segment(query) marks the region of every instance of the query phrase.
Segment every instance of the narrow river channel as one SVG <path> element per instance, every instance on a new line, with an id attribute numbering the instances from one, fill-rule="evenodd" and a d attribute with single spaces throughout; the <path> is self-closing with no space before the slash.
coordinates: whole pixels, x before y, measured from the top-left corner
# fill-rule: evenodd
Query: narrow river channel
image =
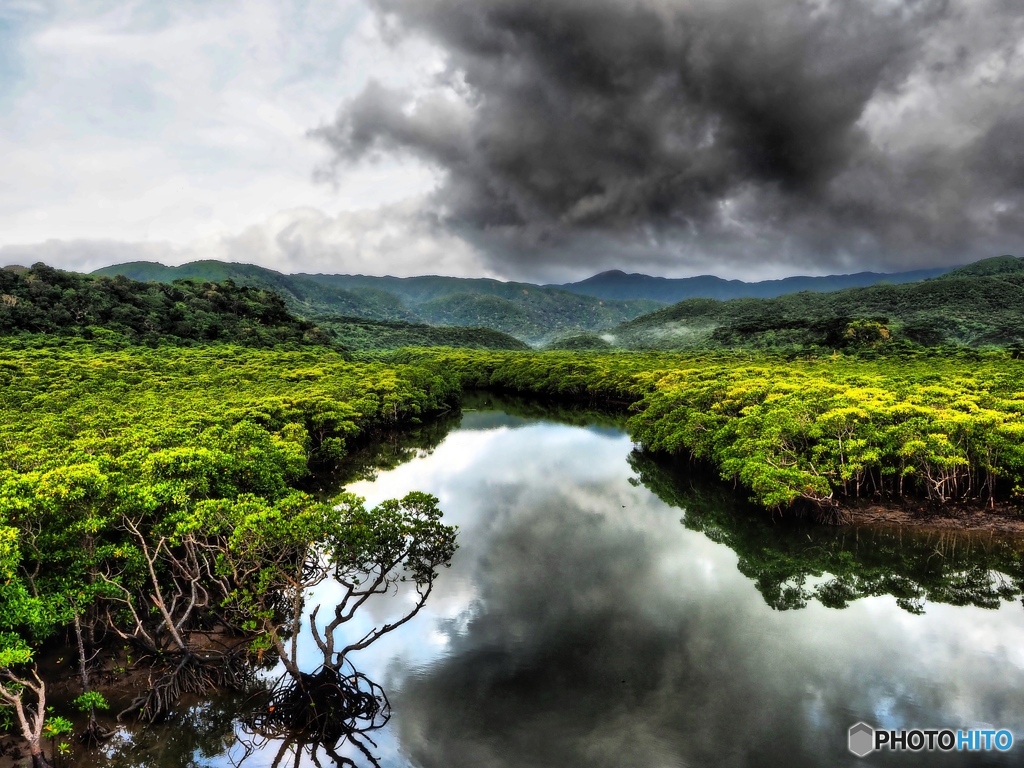
<path id="1" fill-rule="evenodd" d="M 346 485 L 373 504 L 418 489 L 438 496 L 447 521 L 459 525 L 459 550 L 450 569 L 442 572 L 427 606 L 414 620 L 352 660 L 389 695 L 393 716 L 386 727 L 371 734 L 371 751 L 386 768 L 545 768 L 731 766 L 1024 765 L 1024 609 L 1021 604 L 1023 545 L 987 538 L 879 529 L 820 528 L 769 521 L 728 489 L 638 453 L 627 435 L 612 423 L 572 425 L 557 417 L 479 400 L 409 460 Z M 295 765 L 295 755 L 275 742 L 254 743 L 234 720 L 244 702 L 235 696 L 182 706 L 168 723 L 139 732 L 123 731 L 102 752 L 75 764 L 118 767 L 247 766 Z M 1009 729 L 1017 742 L 1008 752 L 850 754 L 846 730 L 860 720 L 880 728 Z M 367 621 L 395 608 L 384 600 Z M 358 766 L 370 764 L 355 750 L 347 751 Z M 330 586 L 315 597 L 329 603 Z"/>

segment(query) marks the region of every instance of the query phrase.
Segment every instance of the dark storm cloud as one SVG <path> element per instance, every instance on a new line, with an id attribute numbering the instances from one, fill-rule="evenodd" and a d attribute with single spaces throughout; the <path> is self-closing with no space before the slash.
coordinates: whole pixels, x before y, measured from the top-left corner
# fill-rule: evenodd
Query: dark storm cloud
<path id="1" fill-rule="evenodd" d="M 314 132 L 334 149 L 340 164 L 378 153 L 410 152 L 444 171 L 434 202 L 436 216 L 512 273 L 527 273 L 554 258 L 591 265 L 661 264 L 666 271 L 726 264 L 735 270 L 773 260 L 799 268 L 829 270 L 845 266 L 905 267 L 954 262 L 1018 248 L 1024 232 L 1024 106 L 1023 6 L 1008 0 L 774 0 L 373 0 L 383 25 L 395 35 L 425 35 L 445 53 L 446 69 L 428 92 L 400 93 L 374 84 L 340 110 L 335 122 Z"/>

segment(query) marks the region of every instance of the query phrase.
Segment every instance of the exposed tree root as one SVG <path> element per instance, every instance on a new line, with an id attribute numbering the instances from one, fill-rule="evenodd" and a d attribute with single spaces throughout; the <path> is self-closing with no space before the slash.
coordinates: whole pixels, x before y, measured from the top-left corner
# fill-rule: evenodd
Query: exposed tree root
<path id="1" fill-rule="evenodd" d="M 79 736 L 79 740 L 90 747 L 94 747 L 112 737 L 115 732 L 101 725 L 93 712 L 85 729 Z"/>
<path id="2" fill-rule="evenodd" d="M 289 675 L 283 676 L 268 693 L 265 705 L 244 720 L 245 727 L 254 735 L 253 749 L 273 740 L 282 742 L 273 765 L 278 764 L 289 750 L 308 753 L 314 764 L 320 765 L 319 754 L 321 750 L 339 766 L 355 768 L 357 763 L 337 752 L 346 744 L 354 746 L 371 766 L 380 765 L 369 749 L 377 745 L 367 734 L 386 725 L 391 715 L 390 705 L 383 689 L 360 672 L 353 670 L 347 674 L 328 667 L 322 667 L 313 674 L 302 673 L 298 680 Z"/>
<path id="3" fill-rule="evenodd" d="M 203 694 L 222 689 L 245 690 L 252 680 L 251 668 L 241 654 L 222 655 L 211 659 L 202 658 L 192 652 L 175 656 L 176 664 L 163 666 L 157 678 L 151 673 L 149 690 L 134 699 L 128 707 L 117 715 L 118 721 L 127 715 L 136 713 L 141 721 L 151 723 L 161 719 L 167 715 L 185 693 Z"/>

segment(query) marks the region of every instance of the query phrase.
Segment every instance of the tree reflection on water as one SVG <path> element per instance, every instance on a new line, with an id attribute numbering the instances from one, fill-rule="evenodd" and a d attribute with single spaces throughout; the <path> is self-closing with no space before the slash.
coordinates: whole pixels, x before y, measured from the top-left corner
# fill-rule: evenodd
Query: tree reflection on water
<path id="1" fill-rule="evenodd" d="M 627 459 L 636 475 L 634 482 L 645 486 L 665 502 L 684 511 L 682 525 L 732 549 L 738 557 L 737 569 L 751 580 L 768 605 L 777 610 L 800 609 L 815 601 L 832 608 L 846 608 L 850 602 L 864 597 L 892 595 L 899 606 L 910 613 L 922 613 L 928 603 L 994 608 L 1024 596 L 1024 555 L 1018 539 L 952 530 L 910 530 L 896 526 L 850 526 L 841 528 L 811 524 L 796 520 L 770 520 L 761 509 L 746 508 L 731 488 L 722 483 L 700 477 L 691 467 L 635 449 Z"/>
<path id="2" fill-rule="evenodd" d="M 233 764 L 240 766 L 254 754 L 274 750 L 272 768 L 280 767 L 289 756 L 297 766 L 305 754 L 315 766 L 323 766 L 322 758 L 329 758 L 343 768 L 379 768 L 380 764 L 370 749 L 378 745 L 369 734 L 384 727 L 391 718 L 390 704 L 382 687 L 349 664 L 347 670 L 322 667 L 312 675 L 304 673 L 297 679 L 288 674 L 282 675 L 268 690 L 257 707 L 239 720 L 243 731 L 238 740 L 244 751 Z M 341 753 L 350 745 L 362 760 Z"/>

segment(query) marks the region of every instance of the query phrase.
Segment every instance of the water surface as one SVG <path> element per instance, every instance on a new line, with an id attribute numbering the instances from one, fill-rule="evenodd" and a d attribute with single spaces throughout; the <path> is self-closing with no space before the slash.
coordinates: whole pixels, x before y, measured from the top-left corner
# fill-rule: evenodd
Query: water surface
<path id="1" fill-rule="evenodd" d="M 419 445 L 386 450 L 388 468 L 375 472 L 364 455 L 359 479 L 346 486 L 373 503 L 418 489 L 438 495 L 447 520 L 460 526 L 460 548 L 419 617 L 353 660 L 388 690 L 395 715 L 386 729 L 373 735 L 380 764 L 394 768 L 678 766 L 1020 765 L 1024 754 L 1024 614 L 1020 602 L 1020 557 L 998 539 L 875 529 L 826 529 L 771 523 L 719 485 L 637 453 L 628 437 L 612 422 L 580 426 L 499 409 L 466 411 L 447 433 L 430 432 Z M 273 742 L 246 754 L 233 715 L 245 704 L 237 698 L 224 697 L 180 710 L 170 725 L 141 734 L 125 734 L 96 766 L 212 766 L 294 764 Z M 846 750 L 846 730 L 859 719 L 886 728 L 1008 727 L 1021 742 L 1008 754 L 875 754 L 860 760 Z M 366 620 L 379 618 L 395 608 L 382 602 Z M 329 585 L 316 598 L 330 601 Z"/>

